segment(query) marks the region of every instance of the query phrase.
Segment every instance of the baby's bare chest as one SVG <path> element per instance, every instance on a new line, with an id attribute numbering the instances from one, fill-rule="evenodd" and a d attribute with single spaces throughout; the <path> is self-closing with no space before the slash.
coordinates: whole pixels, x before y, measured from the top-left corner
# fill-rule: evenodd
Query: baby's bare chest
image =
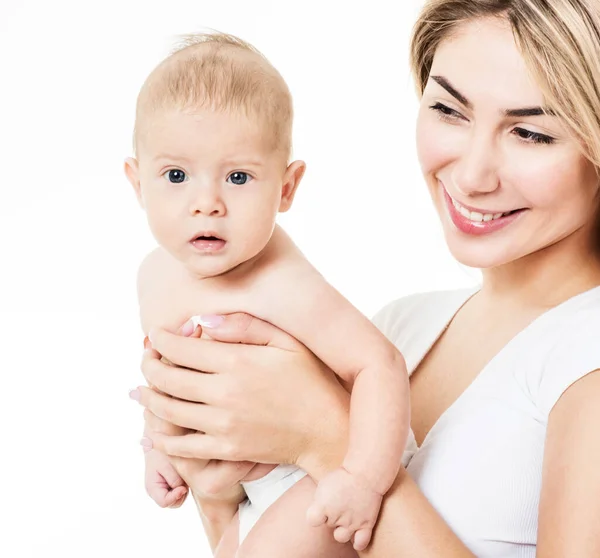
<path id="1" fill-rule="evenodd" d="M 231 313 L 234 307 L 238 307 L 243 312 L 243 301 L 250 298 L 253 290 L 249 282 L 244 285 L 236 285 L 215 279 L 197 279 L 187 276 L 184 271 L 172 270 L 162 270 L 161 274 L 154 278 L 148 293 L 140 299 L 140 312 L 143 325 L 145 330 L 155 327 L 163 328 L 171 331 L 175 331 L 192 316 Z"/>
<path id="2" fill-rule="evenodd" d="M 156 326 L 174 332 L 192 316 L 244 312 L 264 319 L 276 314 L 277 300 L 286 295 L 284 290 L 291 287 L 288 281 L 280 280 L 284 273 L 286 262 L 281 262 L 276 269 L 257 268 L 236 276 L 223 276 L 200 279 L 192 276 L 176 261 L 170 265 L 162 266 L 146 283 L 145 292 L 140 295 L 140 313 L 144 332 Z"/>

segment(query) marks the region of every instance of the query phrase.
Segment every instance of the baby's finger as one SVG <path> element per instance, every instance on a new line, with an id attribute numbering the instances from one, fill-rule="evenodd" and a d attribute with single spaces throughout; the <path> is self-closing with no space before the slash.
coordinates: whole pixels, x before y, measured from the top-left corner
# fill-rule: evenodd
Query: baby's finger
<path id="1" fill-rule="evenodd" d="M 174 489 L 167 493 L 166 497 L 167 507 L 174 509 L 178 508 L 184 503 L 186 498 L 188 494 L 188 488 L 185 486 L 181 486 Z"/>
<path id="2" fill-rule="evenodd" d="M 372 529 L 364 528 L 360 529 L 355 533 L 353 541 L 353 546 L 356 551 L 362 551 L 366 549 L 371 539 L 372 533 Z"/>
<path id="3" fill-rule="evenodd" d="M 314 527 L 318 527 L 322 525 L 327 522 L 329 518 L 322 507 L 316 503 L 313 503 L 308 509 L 306 513 L 306 517 L 309 525 Z"/>
<path id="4" fill-rule="evenodd" d="M 350 541 L 352 536 L 352 532 L 348 528 L 342 527 L 337 527 L 334 531 L 333 535 L 336 541 L 340 543 L 346 543 Z"/>
<path id="5" fill-rule="evenodd" d="M 167 498 L 169 490 L 166 486 L 159 483 L 153 482 L 151 481 L 146 483 L 146 492 L 150 497 L 159 507 L 164 508 L 168 507 Z"/>
<path id="6" fill-rule="evenodd" d="M 171 489 L 175 489 L 179 487 L 186 486 L 184 481 L 172 465 L 170 465 L 160 472 Z"/>

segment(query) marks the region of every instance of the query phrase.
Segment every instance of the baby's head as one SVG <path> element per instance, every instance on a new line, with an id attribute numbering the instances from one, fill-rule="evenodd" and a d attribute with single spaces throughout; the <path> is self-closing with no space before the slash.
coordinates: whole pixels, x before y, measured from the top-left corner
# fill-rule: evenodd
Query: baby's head
<path id="1" fill-rule="evenodd" d="M 147 216 L 151 230 L 157 242 L 198 276 L 207 277 L 222 274 L 259 255 L 272 236 L 277 212 L 288 210 L 305 169 L 304 163 L 300 161 L 289 164 L 293 116 L 291 95 L 282 77 L 260 53 L 240 39 L 225 34 L 205 34 L 185 37 L 183 45 L 156 67 L 145 82 L 138 96 L 134 137 L 134 157 L 125 161 L 125 171 Z"/>

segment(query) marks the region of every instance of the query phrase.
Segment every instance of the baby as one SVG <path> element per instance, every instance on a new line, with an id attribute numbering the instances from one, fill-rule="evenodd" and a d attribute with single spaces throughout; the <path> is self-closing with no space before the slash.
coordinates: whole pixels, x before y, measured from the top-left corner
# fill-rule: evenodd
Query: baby
<path id="1" fill-rule="evenodd" d="M 138 283 L 141 319 L 145 333 L 155 326 L 174 331 L 191 316 L 245 312 L 277 326 L 303 343 L 351 388 L 349 448 L 342 465 L 315 485 L 304 473 L 291 465 L 238 467 L 248 500 L 240 506 L 233 529 L 237 540 L 224 542 L 218 556 L 234 556 L 239 544 L 241 556 L 347 556 L 349 540 L 358 551 L 368 546 L 383 498 L 397 475 L 410 431 L 408 374 L 402 357 L 395 347 L 315 270 L 275 221 L 277 213 L 289 210 L 305 170 L 303 161 L 289 163 L 292 131 L 292 100 L 283 78 L 258 51 L 246 43 L 230 35 L 210 34 L 187 37 L 186 43 L 155 68 L 142 87 L 137 102 L 134 142 L 136 159 L 128 158 L 124 168 L 159 245 L 140 265 Z M 147 482 L 148 493 L 160 504 L 165 506 L 166 494 L 184 485 L 168 457 L 153 450 L 146 455 L 147 478 L 165 479 L 167 491 Z M 276 529 L 269 525 L 268 514 L 253 528 L 265 510 L 276 504 L 279 518 L 292 518 L 299 505 L 306 521 Z M 317 549 L 313 528 L 325 524 L 334 530 Z M 305 536 L 288 536 L 299 531 Z"/>

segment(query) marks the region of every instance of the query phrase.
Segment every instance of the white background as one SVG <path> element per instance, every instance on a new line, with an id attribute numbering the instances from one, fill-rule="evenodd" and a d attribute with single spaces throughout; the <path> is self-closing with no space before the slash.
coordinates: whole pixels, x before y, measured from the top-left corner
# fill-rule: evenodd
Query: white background
<path id="1" fill-rule="evenodd" d="M 57 1 L 0 0 L 0 378 L 1 555 L 6 557 L 205 556 L 210 555 L 191 499 L 181 510 L 161 510 L 144 494 L 143 457 L 138 443 L 142 427 L 141 408 L 127 398 L 128 390 L 142 382 L 139 366 L 142 345 L 134 283 L 137 264 L 154 243 L 121 168 L 129 154 L 136 94 L 146 75 L 166 55 L 176 35 L 209 27 L 241 36 L 262 50 L 287 80 L 296 101 L 295 156 L 308 162 L 308 171 L 293 209 L 280 220 L 314 264 L 361 310 L 370 315 L 387 301 L 416 291 L 472 285 L 478 276 L 450 259 L 419 171 L 414 145 L 414 127 L 417 104 L 406 61 L 409 32 L 421 0 L 396 0 L 291 2 L 279 0 Z"/>

